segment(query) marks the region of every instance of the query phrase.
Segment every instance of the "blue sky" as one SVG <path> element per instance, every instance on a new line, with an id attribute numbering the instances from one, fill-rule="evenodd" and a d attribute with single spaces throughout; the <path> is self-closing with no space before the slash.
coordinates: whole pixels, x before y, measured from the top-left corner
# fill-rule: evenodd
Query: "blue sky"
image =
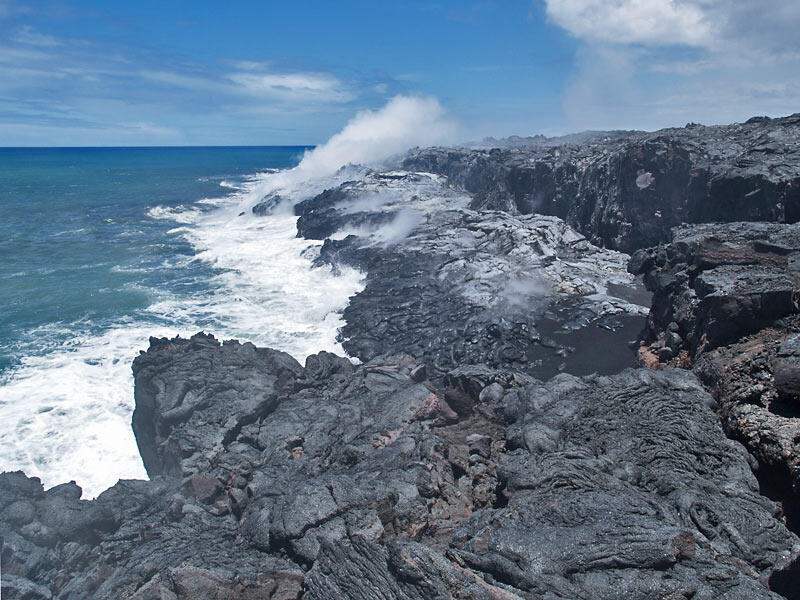
<path id="1" fill-rule="evenodd" d="M 481 2 L 362 1 L 228 2 L 128 1 L 0 1 L 0 145 L 86 145 L 299 144 L 323 142 L 361 110 L 379 108 L 397 94 L 436 97 L 466 137 L 565 133 L 590 128 L 655 128 L 695 122 L 725 123 L 760 114 L 776 116 L 800 111 L 800 3 L 795 0 L 501 0 Z"/>

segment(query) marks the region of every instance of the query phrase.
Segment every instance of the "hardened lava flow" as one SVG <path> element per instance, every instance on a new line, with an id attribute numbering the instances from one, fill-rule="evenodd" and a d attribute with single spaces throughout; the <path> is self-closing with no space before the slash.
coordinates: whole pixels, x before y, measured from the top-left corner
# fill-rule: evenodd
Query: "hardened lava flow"
<path id="1" fill-rule="evenodd" d="M 360 600 L 497 599 L 797 599 L 800 586 L 800 540 L 797 533 L 800 441 L 800 228 L 800 115 L 721 127 L 694 126 L 651 133 L 624 132 L 498 143 L 499 148 L 418 148 L 383 172 L 364 169 L 359 177 L 296 204 L 299 235 L 325 240 L 317 263 L 355 266 L 365 273 L 365 287 L 347 307 L 341 342 L 359 363 L 322 351 L 300 364 L 286 353 L 197 333 L 189 339 L 156 339 L 133 361 L 136 407 L 132 425 L 150 481 L 122 481 L 92 501 L 80 500 L 81 488 L 69 483 L 44 491 L 40 482 L 19 472 L 0 475 L 3 598 Z M 266 197 L 256 210 L 265 219 L 280 200 Z"/>

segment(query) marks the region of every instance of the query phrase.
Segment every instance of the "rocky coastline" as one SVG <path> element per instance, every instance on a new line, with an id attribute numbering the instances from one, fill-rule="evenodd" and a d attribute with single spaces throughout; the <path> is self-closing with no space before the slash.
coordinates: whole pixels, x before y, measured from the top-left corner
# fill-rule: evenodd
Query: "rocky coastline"
<path id="1" fill-rule="evenodd" d="M 276 600 L 400 599 L 799 598 L 800 583 L 800 222 L 800 114 L 780 119 L 754 118 L 743 124 L 525 140 L 495 148 L 416 148 L 384 171 L 363 170 L 353 179 L 297 204 L 298 236 L 325 240 L 317 263 L 356 266 L 366 274 L 365 288 L 347 306 L 341 341 L 358 363 L 322 351 L 301 364 L 286 353 L 199 333 L 188 339 L 155 339 L 133 362 L 136 407 L 132 425 L 150 481 L 122 481 L 90 502 L 73 482 L 46 490 L 22 472 L 0 474 L 2 598 L 44 599 L 127 598 L 146 600 L 269 598 Z M 252 209 L 265 217 L 281 200 L 271 196 Z"/>

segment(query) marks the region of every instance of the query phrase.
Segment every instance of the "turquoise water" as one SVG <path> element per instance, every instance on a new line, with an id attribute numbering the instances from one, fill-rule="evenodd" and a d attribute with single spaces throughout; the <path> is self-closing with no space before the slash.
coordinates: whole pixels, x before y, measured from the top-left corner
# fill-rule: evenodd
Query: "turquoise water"
<path id="1" fill-rule="evenodd" d="M 222 339 L 236 338 L 287 351 L 302 361 L 307 354 L 321 350 L 342 352 L 335 340 L 344 306 L 361 284 L 361 273 L 311 268 L 320 244 L 296 238 L 296 219 L 289 210 L 269 217 L 255 217 L 248 209 L 275 188 L 295 200 L 320 191 L 321 182 L 310 183 L 293 168 L 303 158 L 306 147 L 219 148 L 0 149 L 0 470 L 19 470 L 41 477 L 46 487 L 74 479 L 92 497 L 122 478 L 146 477 L 130 426 L 133 401 L 132 359 L 148 346 L 148 336 L 189 336 L 202 329 Z"/>
<path id="2" fill-rule="evenodd" d="M 235 189 L 224 185 L 239 186 L 249 176 L 265 169 L 280 169 L 295 166 L 306 149 L 302 147 L 237 148 L 81 148 L 29 149 L 0 148 L 0 377 L 0 381 L 22 358 L 59 346 L 78 332 L 95 333 L 121 318 L 131 317 L 165 293 L 194 293 L 206 291 L 211 269 L 206 263 L 182 260 L 195 254 L 190 244 L 182 237 L 168 234 L 175 224 L 168 220 L 151 218 L 148 212 L 155 207 L 178 209 L 195 204 L 199 200 L 227 195 Z M 169 268 L 180 262 L 181 270 Z"/>
<path id="3" fill-rule="evenodd" d="M 132 359 L 148 346 L 148 336 L 189 336 L 203 329 L 221 339 L 234 338 L 285 351 L 299 360 L 321 350 L 344 354 L 337 337 L 348 300 L 364 287 L 364 274 L 347 267 L 313 267 L 323 243 L 299 238 L 291 205 L 369 173 L 368 168 L 381 168 L 411 147 L 442 143 L 456 132 L 435 100 L 397 96 L 378 111 L 358 113 L 344 128 L 319 147 L 140 148 L 0 149 L 0 470 L 22 470 L 41 479 L 46 487 L 74 479 L 91 498 L 121 479 L 146 477 L 130 426 L 133 403 Z M 284 199 L 271 216 L 255 217 L 249 209 L 274 193 Z M 404 200 L 416 203 L 416 190 L 410 188 Z"/>

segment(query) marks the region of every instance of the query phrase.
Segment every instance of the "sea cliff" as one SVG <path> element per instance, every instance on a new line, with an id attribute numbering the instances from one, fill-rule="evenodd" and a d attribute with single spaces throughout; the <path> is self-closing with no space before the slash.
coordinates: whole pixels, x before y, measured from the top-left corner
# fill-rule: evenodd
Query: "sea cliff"
<path id="1" fill-rule="evenodd" d="M 3 598 L 269 598 L 278 599 L 797 598 L 799 584 L 800 395 L 799 298 L 800 213 L 800 115 L 727 126 L 591 135 L 494 148 L 417 149 L 382 171 L 372 170 L 296 205 L 299 236 L 325 240 L 319 263 L 356 266 L 366 273 L 366 287 L 349 303 L 341 336 L 346 350 L 359 364 L 323 351 L 300 364 L 288 354 L 199 333 L 188 339 L 155 339 L 133 362 L 136 408 L 132 424 L 150 481 L 122 481 L 92 501 L 80 500 L 80 488 L 70 483 L 47 490 L 20 472 L 0 474 Z M 253 209 L 265 219 L 281 200 L 273 196 Z"/>

